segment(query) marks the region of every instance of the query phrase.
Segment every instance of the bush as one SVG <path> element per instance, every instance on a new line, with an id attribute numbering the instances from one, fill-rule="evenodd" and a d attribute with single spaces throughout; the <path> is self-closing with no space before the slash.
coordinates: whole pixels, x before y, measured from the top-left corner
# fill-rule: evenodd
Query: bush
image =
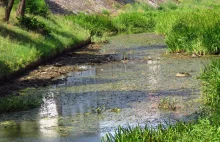
<path id="1" fill-rule="evenodd" d="M 50 31 L 50 30 L 45 24 L 40 22 L 34 17 L 29 17 L 26 16 L 18 18 L 20 26 L 25 27 L 26 29 L 40 33 L 44 35 L 49 35 Z"/>
<path id="2" fill-rule="evenodd" d="M 89 30 L 90 30 L 90 32 L 91 36 L 95 36 L 102 37 L 103 34 L 107 32 L 116 32 L 116 30 L 112 23 L 110 18 L 108 17 L 110 16 L 96 15 L 98 14 L 89 15 L 82 13 L 78 14 L 80 15 L 74 16 L 69 16 L 69 18 L 73 18 L 74 23 L 76 23 L 85 28 Z"/>
<path id="3" fill-rule="evenodd" d="M 6 112 L 19 111 L 26 110 L 36 108 L 41 106 L 42 102 L 43 104 L 42 96 L 38 95 L 34 95 L 32 94 L 30 95 L 13 96 L 9 96 L 4 98 L 0 98 L 0 110 L 1 114 L 2 112 Z"/>
<path id="4" fill-rule="evenodd" d="M 47 17 L 49 13 L 49 9 L 47 5 L 44 0 L 28 0 L 27 3 L 26 11 L 31 14 L 35 15 L 44 16 L 42 17 Z"/>
<path id="5" fill-rule="evenodd" d="M 47 17 L 49 13 L 49 8 L 47 4 L 46 4 L 44 0 L 27 0 L 26 3 L 26 13 L 31 13 L 29 14 L 37 15 L 45 17 Z M 18 5 L 18 4 L 20 0 L 16 0 L 15 3 L 17 5 Z M 16 8 L 18 7 L 16 5 Z"/>
<path id="6" fill-rule="evenodd" d="M 130 13 L 125 13 L 121 14 L 113 20 L 114 25 L 119 33 L 137 33 L 146 32 L 150 32 L 154 30 L 156 24 L 155 19 L 156 16 L 155 13 L 151 12 L 147 12 L 141 13 L 137 12 L 134 12 Z"/>
<path id="7" fill-rule="evenodd" d="M 218 54 L 220 51 L 220 20 L 219 11 L 211 10 L 200 10 L 196 11 L 189 11 L 175 16 L 178 16 L 175 21 L 175 22 L 172 23 L 171 29 L 166 31 L 166 42 L 171 52 L 184 52 L 200 54 Z"/>

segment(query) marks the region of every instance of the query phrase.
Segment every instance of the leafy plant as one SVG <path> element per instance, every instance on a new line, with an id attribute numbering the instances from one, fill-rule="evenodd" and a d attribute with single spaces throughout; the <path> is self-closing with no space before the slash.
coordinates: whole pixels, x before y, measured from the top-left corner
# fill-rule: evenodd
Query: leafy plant
<path id="1" fill-rule="evenodd" d="M 1 113 L 4 112 L 19 111 L 31 109 L 39 107 L 43 102 L 42 100 L 42 96 L 38 95 L 34 95 L 30 94 L 31 95 L 24 94 L 22 95 L 17 95 L 19 96 L 14 95 L 3 98 L 0 98 L 0 111 Z"/>
<path id="2" fill-rule="evenodd" d="M 50 31 L 50 30 L 45 24 L 40 22 L 34 17 L 29 17 L 26 16 L 18 18 L 19 23 L 21 26 L 26 28 L 26 29 L 40 33 L 44 35 L 49 35 Z"/>
<path id="3" fill-rule="evenodd" d="M 123 13 L 118 16 L 117 17 L 113 19 L 113 23 L 119 33 L 134 33 L 149 32 L 154 30 L 156 24 L 155 19 L 155 13 L 151 12 L 146 12 L 142 13 L 138 12 L 132 12 L 130 13 Z"/>
<path id="4" fill-rule="evenodd" d="M 171 110 L 175 111 L 176 109 L 176 100 L 175 99 L 171 99 L 167 97 L 163 98 L 162 98 L 159 103 L 158 108 L 160 109 L 167 110 Z"/>

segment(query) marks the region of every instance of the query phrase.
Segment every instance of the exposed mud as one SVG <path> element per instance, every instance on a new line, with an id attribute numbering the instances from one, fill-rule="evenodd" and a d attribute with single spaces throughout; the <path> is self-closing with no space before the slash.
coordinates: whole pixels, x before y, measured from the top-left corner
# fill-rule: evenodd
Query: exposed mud
<path id="1" fill-rule="evenodd" d="M 85 47 L 75 52 L 70 52 L 60 57 L 53 61 L 46 63 L 43 65 L 38 67 L 38 68 L 31 71 L 27 74 L 22 77 L 0 86 L 0 97 L 3 96 L 14 94 L 18 94 L 20 90 L 27 88 L 37 88 L 50 85 L 53 84 L 57 83 L 61 80 L 55 78 L 60 76 L 65 75 L 70 72 L 83 70 L 79 68 L 82 65 L 89 65 L 105 63 L 114 60 L 113 58 L 110 58 L 110 55 L 103 55 L 98 52 L 101 46 L 101 45 L 96 44 L 92 44 L 90 45 Z"/>
<path id="2" fill-rule="evenodd" d="M 178 55 L 170 57 L 166 53 L 166 46 L 163 40 L 163 36 L 152 34 L 139 34 L 135 35 L 125 35 L 109 38 L 110 43 L 102 46 L 102 48 L 90 46 L 75 53 L 70 53 L 63 57 L 48 65 L 43 66 L 38 70 L 32 71 L 29 76 L 22 77 L 20 80 L 28 80 L 29 77 L 44 78 L 44 72 L 48 72 L 48 77 L 54 69 L 61 74 L 55 75 L 49 80 L 56 80 L 57 82 L 49 86 L 31 90 L 28 93 L 35 95 L 43 95 L 44 104 L 38 109 L 29 111 L 6 114 L 1 114 L 0 119 L 0 140 L 9 141 L 52 141 L 99 142 L 102 136 L 109 132 L 113 133 L 116 128 L 120 125 L 123 127 L 140 125 L 141 126 L 148 125 L 154 127 L 161 123 L 165 125 L 174 123 L 178 121 L 191 121 L 198 117 L 197 113 L 200 111 L 201 104 L 199 98 L 201 84 L 197 78 L 201 70 L 210 61 L 209 57 L 194 58 L 189 56 Z M 165 106 L 164 100 L 172 101 L 173 109 Z M 68 74 L 62 73 L 62 66 L 68 66 L 64 68 L 70 72 Z M 176 77 L 177 73 L 187 74 L 187 76 Z"/>

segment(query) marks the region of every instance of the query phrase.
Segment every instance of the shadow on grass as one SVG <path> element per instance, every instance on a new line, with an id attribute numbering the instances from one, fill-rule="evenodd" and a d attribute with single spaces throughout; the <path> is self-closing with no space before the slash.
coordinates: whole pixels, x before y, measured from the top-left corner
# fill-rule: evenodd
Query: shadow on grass
<path id="1" fill-rule="evenodd" d="M 51 34 L 47 36 L 45 36 L 45 41 L 36 41 L 32 39 L 28 36 L 9 29 L 0 25 L 0 36 L 5 37 L 7 37 L 18 42 L 19 43 L 24 45 L 28 45 L 29 47 L 33 47 L 37 48 L 37 50 L 41 52 L 41 53 L 43 56 L 46 50 L 46 54 L 51 52 L 52 51 L 57 48 L 59 50 L 61 48 L 65 48 L 61 46 L 63 46 L 63 43 L 53 35 Z M 69 37 L 75 40 L 76 43 L 80 40 L 76 37 L 72 35 L 64 33 L 64 32 L 55 31 L 55 33 L 62 36 Z M 49 45 L 45 43 L 49 43 L 51 45 Z M 49 42 L 50 40 L 51 42 Z M 52 46 L 51 44 L 52 43 Z"/>
<path id="2" fill-rule="evenodd" d="M 10 71 L 11 73 L 11 69 L 6 65 L 6 63 L 0 60 L 0 77 L 3 77 L 4 75 L 9 73 Z"/>

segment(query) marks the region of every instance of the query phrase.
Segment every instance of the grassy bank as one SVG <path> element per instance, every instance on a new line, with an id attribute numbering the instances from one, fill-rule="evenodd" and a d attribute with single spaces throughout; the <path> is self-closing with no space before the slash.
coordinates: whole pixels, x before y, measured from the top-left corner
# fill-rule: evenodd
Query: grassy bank
<path id="1" fill-rule="evenodd" d="M 36 25 L 43 25 L 47 28 L 42 29 L 44 30 L 35 28 L 34 24 L 29 27 L 26 25 L 22 24 L 16 19 L 15 12 L 12 12 L 11 16 L 10 23 L 8 24 L 0 20 L 0 70 L 0 77 L 7 75 L 21 68 L 23 68 L 27 65 L 33 62 L 38 60 L 39 58 L 48 56 L 54 53 L 70 46 L 75 45 L 80 42 L 86 39 L 89 35 L 86 30 L 82 28 L 77 24 L 75 24 L 63 16 L 60 16 L 51 14 L 47 17 L 39 16 L 38 15 L 34 16 L 28 13 L 27 16 L 31 17 L 32 23 L 37 23 Z M 0 6 L 0 17 L 3 17 L 4 9 Z M 44 34 L 45 31 L 49 33 Z"/>
<path id="2" fill-rule="evenodd" d="M 27 1 L 26 9 L 26 13 L 25 17 L 21 18 L 16 18 L 16 8 L 18 4 L 19 0 L 16 0 L 14 7 L 12 11 L 9 23 L 0 20 L 0 78 L 6 76 L 39 60 L 39 59 L 46 58 L 57 53 L 58 52 L 64 50 L 64 49 L 78 44 L 85 40 L 89 37 L 88 31 L 73 22 L 64 16 L 60 15 L 54 15 L 50 13 L 46 4 L 44 0 L 34 1 L 36 0 L 31 0 Z M 34 95 L 33 93 L 28 95 L 21 92 L 20 91 L 19 95 L 13 94 L 3 94 L 2 95 L 0 91 L 0 96 L 11 95 L 7 97 L 0 98 L 0 113 L 14 111 L 19 111 L 39 107 L 42 102 L 42 97 Z M 4 17 L 4 8 L 0 6 L 0 18 Z"/>

